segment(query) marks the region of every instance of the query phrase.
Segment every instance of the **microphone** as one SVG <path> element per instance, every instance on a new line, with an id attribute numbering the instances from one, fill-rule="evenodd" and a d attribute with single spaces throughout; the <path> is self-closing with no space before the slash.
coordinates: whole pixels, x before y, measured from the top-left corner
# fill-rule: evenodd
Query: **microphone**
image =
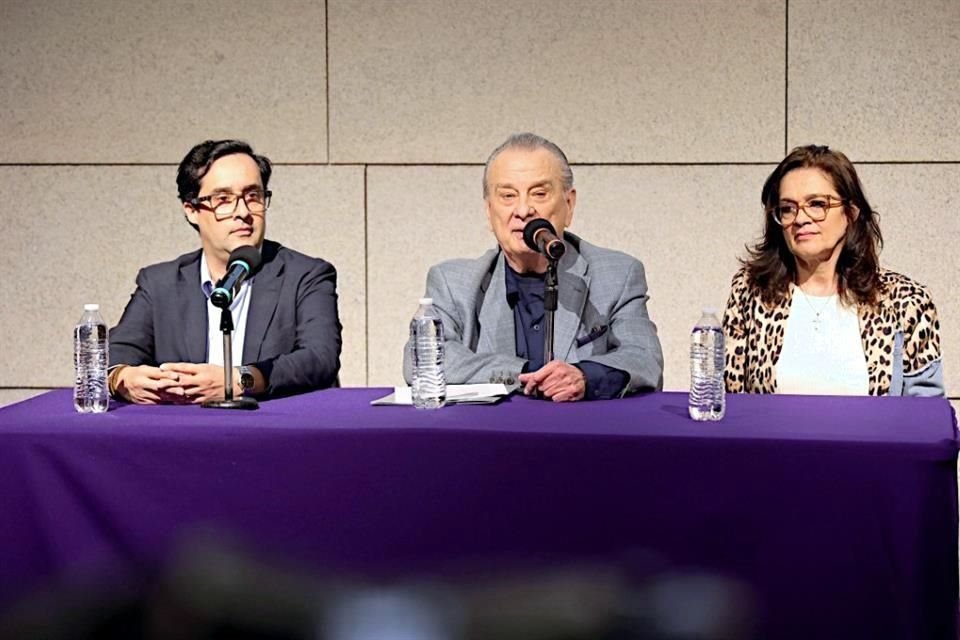
<path id="1" fill-rule="evenodd" d="M 210 296 L 211 302 L 217 307 L 223 309 L 229 308 L 240 285 L 261 263 L 261 253 L 253 246 L 243 246 L 232 251 L 229 257 L 227 273 L 216 285 Z"/>
<path id="2" fill-rule="evenodd" d="M 554 261 L 559 260 L 564 255 L 566 247 L 563 241 L 557 237 L 554 227 L 544 218 L 535 218 L 525 225 L 523 232 L 524 240 L 527 246 L 533 250 L 544 255 Z"/>

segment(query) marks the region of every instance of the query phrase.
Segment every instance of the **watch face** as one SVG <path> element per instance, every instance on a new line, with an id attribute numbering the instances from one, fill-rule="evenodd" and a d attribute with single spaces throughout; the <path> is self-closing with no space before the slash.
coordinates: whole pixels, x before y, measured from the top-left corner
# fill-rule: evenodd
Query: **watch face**
<path id="1" fill-rule="evenodd" d="M 245 369 L 241 369 L 240 378 L 239 382 L 241 387 L 245 389 L 253 388 L 254 383 L 254 377 L 249 371 Z"/>

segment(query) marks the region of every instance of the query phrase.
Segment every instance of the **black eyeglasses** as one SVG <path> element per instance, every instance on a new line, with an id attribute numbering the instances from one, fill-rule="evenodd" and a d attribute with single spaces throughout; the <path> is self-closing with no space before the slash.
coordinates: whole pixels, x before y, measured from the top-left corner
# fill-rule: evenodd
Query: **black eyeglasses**
<path id="1" fill-rule="evenodd" d="M 813 222 L 821 222 L 827 217 L 829 210 L 843 205 L 845 201 L 828 195 L 818 195 L 810 198 L 801 204 L 791 201 L 783 201 L 774 207 L 766 209 L 779 225 L 786 227 L 794 223 L 801 209 Z"/>
<path id="2" fill-rule="evenodd" d="M 252 214 L 262 214 L 268 209 L 272 194 L 270 190 L 253 189 L 240 194 L 228 192 L 219 192 L 214 194 L 191 199 L 187 202 L 196 209 L 202 208 L 211 211 L 218 221 L 234 215 L 241 200 L 245 203 L 246 210 Z"/>

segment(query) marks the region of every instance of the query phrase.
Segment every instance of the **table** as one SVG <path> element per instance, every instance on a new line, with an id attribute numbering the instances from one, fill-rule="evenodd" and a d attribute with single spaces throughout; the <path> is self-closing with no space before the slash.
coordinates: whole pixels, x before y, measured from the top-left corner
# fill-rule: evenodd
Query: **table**
<path id="1" fill-rule="evenodd" d="M 386 389 L 334 389 L 266 403 L 256 412 L 117 405 L 104 415 L 76 415 L 68 390 L 58 390 L 0 410 L 0 608 L 42 583 L 97 566 L 154 567 L 173 549 L 179 533 L 195 525 L 213 524 L 254 548 L 316 570 L 378 574 L 436 570 L 486 561 L 551 564 L 581 558 L 616 558 L 632 550 L 650 551 L 673 565 L 733 577 L 754 589 L 761 638 L 955 638 L 958 589 L 957 440 L 955 417 L 947 400 L 729 395 L 725 421 L 697 424 L 686 416 L 686 393 L 658 393 L 611 401 L 560 405 L 516 396 L 496 406 L 454 406 L 427 413 L 407 407 L 369 407 Z"/>

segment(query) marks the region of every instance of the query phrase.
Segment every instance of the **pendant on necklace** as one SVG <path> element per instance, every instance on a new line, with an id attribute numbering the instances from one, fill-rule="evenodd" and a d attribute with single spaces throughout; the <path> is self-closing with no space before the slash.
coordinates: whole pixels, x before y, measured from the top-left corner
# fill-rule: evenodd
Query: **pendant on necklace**
<path id="1" fill-rule="evenodd" d="M 821 331 L 821 326 L 822 320 L 819 313 L 817 313 L 813 322 L 814 333 L 812 342 L 814 353 L 823 354 L 828 352 L 828 337 L 824 331 Z"/>

